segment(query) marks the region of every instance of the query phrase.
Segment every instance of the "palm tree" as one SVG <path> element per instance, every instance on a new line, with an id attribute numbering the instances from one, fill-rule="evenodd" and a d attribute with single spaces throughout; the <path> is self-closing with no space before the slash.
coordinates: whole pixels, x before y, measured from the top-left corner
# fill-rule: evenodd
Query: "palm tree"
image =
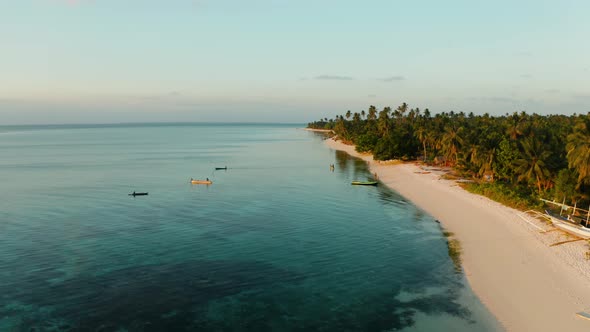
<path id="1" fill-rule="evenodd" d="M 391 112 L 391 108 L 390 107 L 386 107 L 381 111 L 379 112 L 378 123 L 378 129 L 382 137 L 383 136 L 387 136 L 389 132 L 389 113 Z"/>
<path id="2" fill-rule="evenodd" d="M 463 143 L 463 139 L 461 136 L 464 127 L 458 127 L 454 126 L 448 126 L 445 128 L 445 132 L 442 137 L 441 143 L 443 151 L 445 154 L 445 158 L 454 164 L 458 158 L 458 154 L 459 150 Z"/>
<path id="3" fill-rule="evenodd" d="M 345 115 L 347 120 L 350 119 L 350 118 L 352 115 L 351 111 L 349 109 Z"/>
<path id="4" fill-rule="evenodd" d="M 535 182 L 540 194 L 542 191 L 542 185 L 549 176 L 549 171 L 546 164 L 547 159 L 550 155 L 549 151 L 545 150 L 543 144 L 533 136 L 529 136 L 524 140 L 522 142 L 522 147 L 523 149 L 521 157 L 515 161 L 515 172 L 518 176 L 518 181 Z"/>
<path id="5" fill-rule="evenodd" d="M 361 117 L 364 118 L 366 113 L 365 112 L 363 109 L 361 112 Z"/>
<path id="6" fill-rule="evenodd" d="M 441 149 L 441 140 L 440 135 L 436 132 L 431 130 L 429 131 L 428 131 L 426 135 L 426 139 L 427 145 L 429 145 L 435 154 Z"/>
<path id="7" fill-rule="evenodd" d="M 519 136 L 523 134 L 522 126 L 524 121 L 524 118 L 520 116 L 517 112 L 514 112 L 513 115 L 508 118 L 508 121 L 509 125 L 506 131 L 509 136 L 511 140 L 516 140 Z"/>
<path id="8" fill-rule="evenodd" d="M 424 161 L 425 163 L 427 159 L 426 156 L 426 150 L 427 136 L 427 132 L 425 127 L 423 126 L 421 126 L 413 132 L 415 136 L 420 142 L 423 146 L 424 154 Z"/>
<path id="9" fill-rule="evenodd" d="M 568 167 L 575 169 L 578 174 L 577 185 L 578 189 L 583 182 L 589 182 L 590 178 L 590 128 L 588 119 L 585 120 L 587 121 L 581 120 L 575 125 L 573 133 L 567 136 L 567 143 L 566 147 L 568 163 Z"/>
<path id="10" fill-rule="evenodd" d="M 368 110 L 367 119 L 370 120 L 376 120 L 377 118 L 377 111 L 375 106 L 371 105 Z"/>
<path id="11" fill-rule="evenodd" d="M 470 143 L 467 148 L 466 151 L 465 162 L 467 162 L 479 167 L 481 163 L 480 158 L 479 152 L 479 147 L 478 145 L 474 143 Z"/>
<path id="12" fill-rule="evenodd" d="M 398 107 L 396 111 L 398 111 L 400 116 L 403 116 L 408 109 L 408 105 L 404 102 L 403 104 Z"/>
<path id="13" fill-rule="evenodd" d="M 479 176 L 483 176 L 487 173 L 491 172 L 492 180 L 495 174 L 493 167 L 493 165 L 496 159 L 496 148 L 493 148 L 486 151 L 480 152 L 478 157 L 477 158 L 479 167 Z"/>
<path id="14" fill-rule="evenodd" d="M 360 122 L 361 118 L 360 113 L 356 112 L 353 115 L 353 120 L 357 125 Z"/>

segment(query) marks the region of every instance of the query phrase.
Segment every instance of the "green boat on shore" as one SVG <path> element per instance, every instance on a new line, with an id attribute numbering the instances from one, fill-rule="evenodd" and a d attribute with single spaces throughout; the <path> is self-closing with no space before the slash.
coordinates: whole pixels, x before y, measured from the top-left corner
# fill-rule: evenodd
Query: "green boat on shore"
<path id="1" fill-rule="evenodd" d="M 371 185 L 375 186 L 379 183 L 376 181 L 352 181 L 351 184 L 354 185 Z"/>

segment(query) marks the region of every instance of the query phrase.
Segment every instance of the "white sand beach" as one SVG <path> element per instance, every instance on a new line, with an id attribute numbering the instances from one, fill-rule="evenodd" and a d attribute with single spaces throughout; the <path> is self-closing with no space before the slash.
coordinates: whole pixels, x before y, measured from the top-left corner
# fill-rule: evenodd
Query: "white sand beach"
<path id="1" fill-rule="evenodd" d="M 433 171 L 427 174 L 417 173 L 423 171 L 419 166 L 412 164 L 393 165 L 376 161 L 371 156 L 357 153 L 352 146 L 330 139 L 325 142 L 330 148 L 345 151 L 351 155 L 364 159 L 382 182 L 392 188 L 434 217 L 461 242 L 463 265 L 468 280 L 475 293 L 508 331 L 590 331 L 590 321 L 576 316 L 579 311 L 590 312 L 590 261 L 586 261 L 585 252 L 590 249 L 585 241 L 572 242 L 555 246 L 549 245 L 573 238 L 560 231 L 553 231 L 553 227 L 531 217 L 522 217 L 522 212 L 502 205 L 484 197 L 470 193 L 459 187 L 455 181 L 440 179 L 441 172 Z M 539 230 L 552 230 L 544 234 Z"/>

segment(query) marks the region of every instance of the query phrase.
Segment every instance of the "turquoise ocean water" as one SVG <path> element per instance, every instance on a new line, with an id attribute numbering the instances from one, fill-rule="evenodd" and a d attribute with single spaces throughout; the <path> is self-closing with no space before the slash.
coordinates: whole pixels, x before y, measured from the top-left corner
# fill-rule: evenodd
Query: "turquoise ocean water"
<path id="1" fill-rule="evenodd" d="M 448 255 L 446 241 L 438 224 L 428 215 L 387 187 L 351 187 L 350 181 L 371 177 L 364 162 L 327 148 L 320 135 L 297 129 L 295 125 L 140 124 L 128 125 L 0 127 L 0 331 L 435 331 L 497 331 L 500 327 L 471 291 L 462 272 L 456 270 Z M 189 178 L 210 178 L 214 185 L 190 185 Z M 132 198 L 127 193 L 146 190 L 150 196 Z M 213 171 L 227 165 L 227 171 Z"/>

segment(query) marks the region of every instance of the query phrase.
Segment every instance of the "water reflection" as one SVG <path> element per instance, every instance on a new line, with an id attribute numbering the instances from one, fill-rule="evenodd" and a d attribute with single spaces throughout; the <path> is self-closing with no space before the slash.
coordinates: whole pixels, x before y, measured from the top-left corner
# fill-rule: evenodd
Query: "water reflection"
<path id="1" fill-rule="evenodd" d="M 352 158 L 350 155 L 343 151 L 337 150 L 334 151 L 334 156 L 340 172 L 344 172 L 348 173 L 348 168 L 349 162 Z"/>
<path id="2" fill-rule="evenodd" d="M 338 173 L 348 180 L 357 180 L 362 181 L 374 179 L 371 173 L 368 169 L 365 161 L 359 158 L 352 157 L 348 153 L 338 150 L 334 150 L 334 157 L 338 166 Z"/>

